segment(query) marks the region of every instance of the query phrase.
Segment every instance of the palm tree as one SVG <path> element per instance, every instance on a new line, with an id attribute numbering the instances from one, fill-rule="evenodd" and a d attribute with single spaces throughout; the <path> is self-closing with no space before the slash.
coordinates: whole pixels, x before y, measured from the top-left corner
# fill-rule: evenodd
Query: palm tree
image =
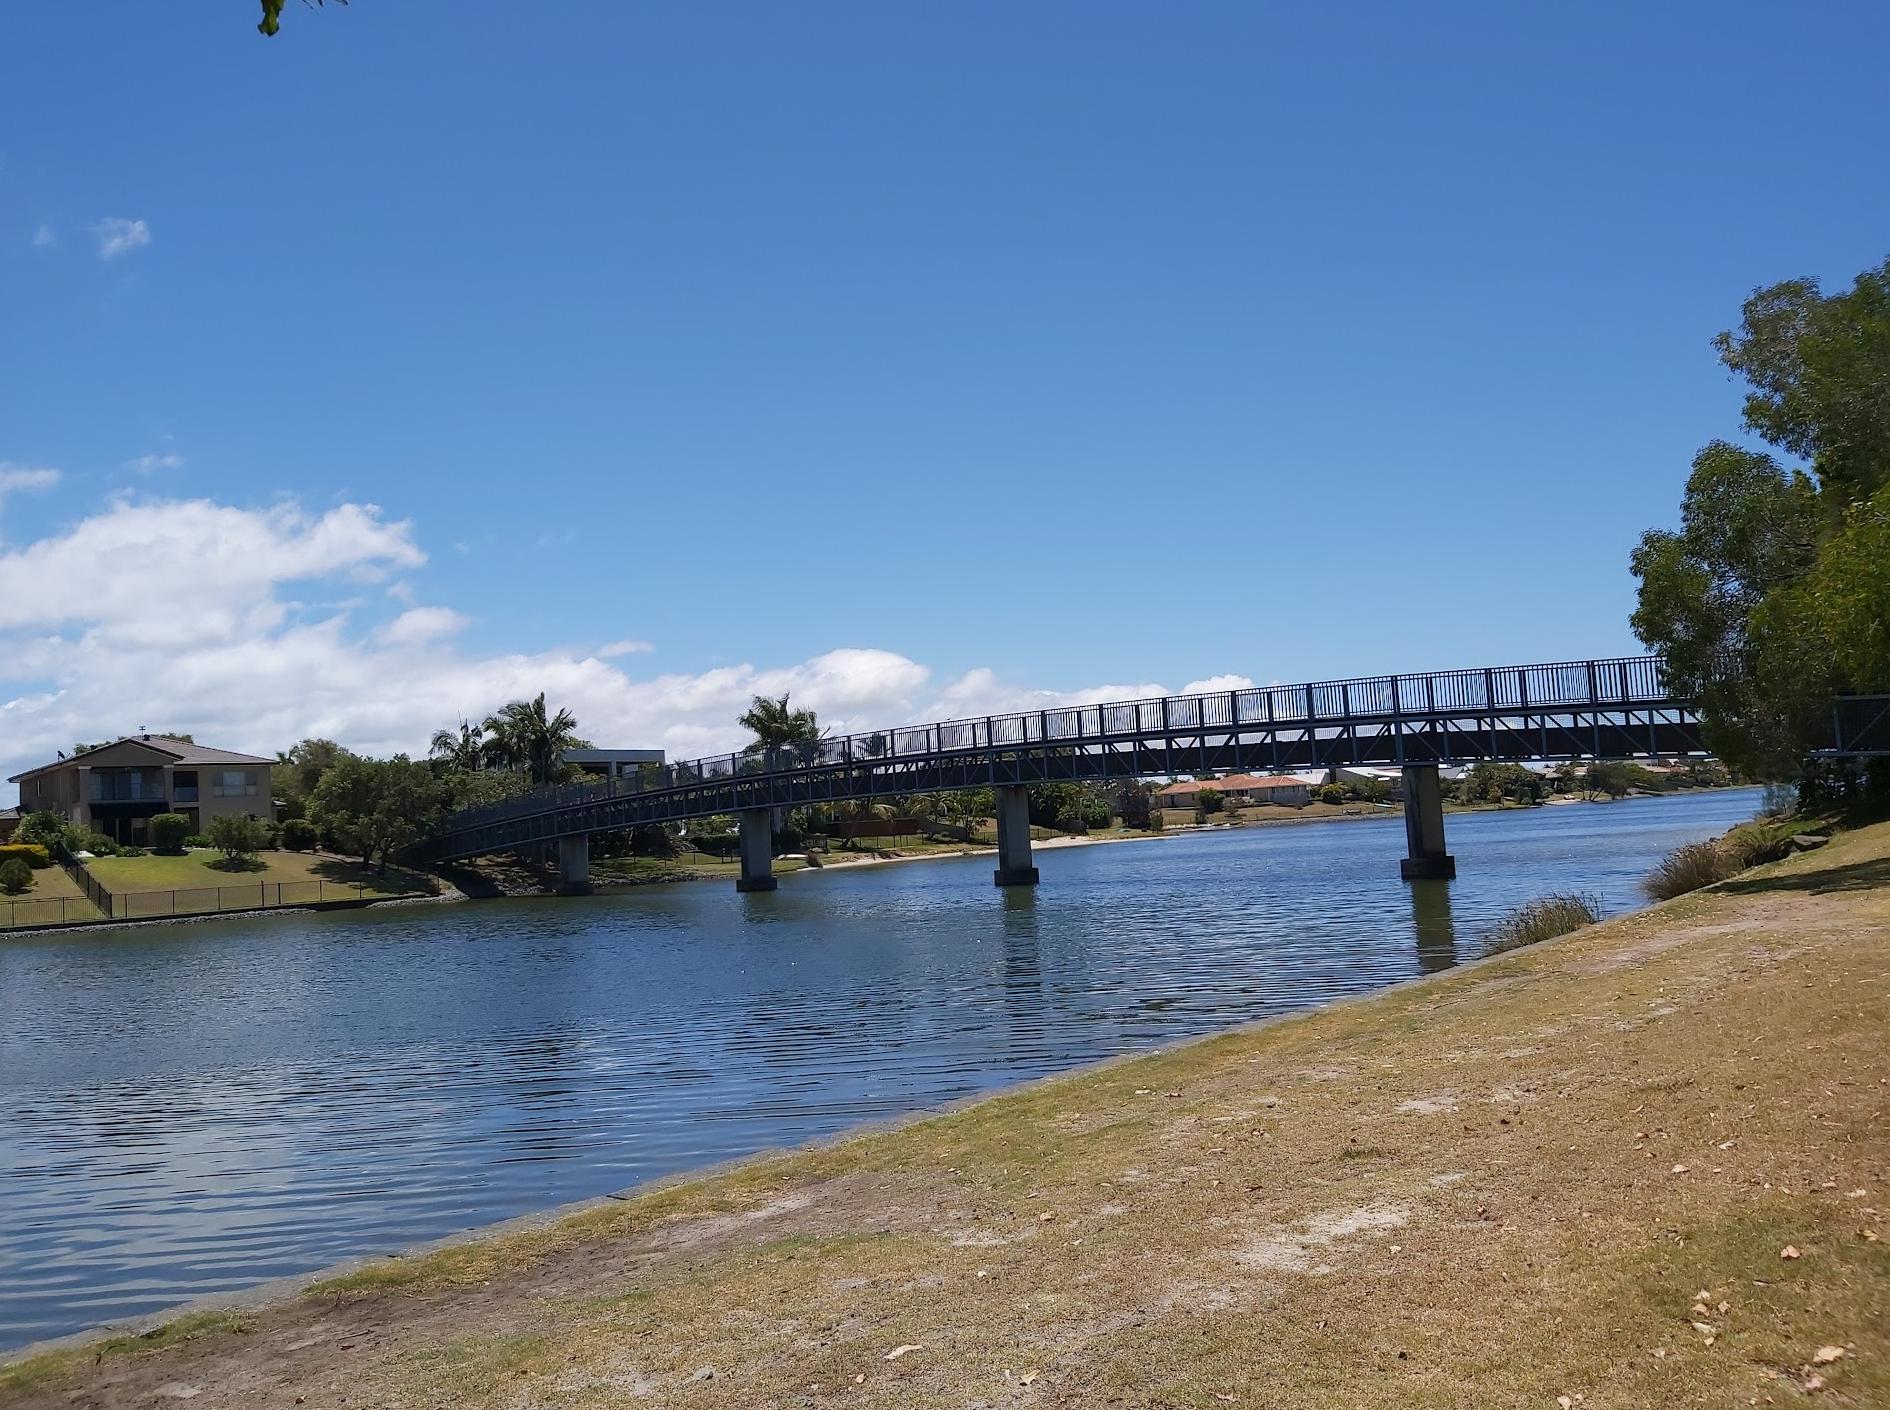
<path id="1" fill-rule="evenodd" d="M 431 740 L 430 755 L 441 763 L 448 772 L 469 773 L 478 771 L 486 764 L 488 743 L 484 726 L 475 727 L 462 718 L 456 729 L 443 729 L 436 731 Z"/>
<path id="2" fill-rule="evenodd" d="M 489 737 L 486 749 L 488 758 L 504 767 L 525 770 L 535 785 L 551 782 L 565 750 L 579 746 L 574 715 L 562 708 L 552 716 L 548 711 L 543 691 L 532 700 L 510 702 L 485 721 L 481 731 Z"/>
<path id="3" fill-rule="evenodd" d="M 778 698 L 760 695 L 754 697 L 748 710 L 738 718 L 738 723 L 754 735 L 755 739 L 745 752 L 753 753 L 765 750 L 817 744 L 824 736 L 813 709 L 791 709 L 789 694 L 785 692 Z"/>

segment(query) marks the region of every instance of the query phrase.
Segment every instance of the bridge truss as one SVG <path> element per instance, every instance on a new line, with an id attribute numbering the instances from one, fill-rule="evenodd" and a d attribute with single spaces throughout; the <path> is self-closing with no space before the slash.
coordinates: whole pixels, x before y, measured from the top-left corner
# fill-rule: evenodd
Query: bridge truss
<path id="1" fill-rule="evenodd" d="M 1658 658 L 1636 657 L 1365 678 L 1039 710 L 852 734 L 797 748 L 755 751 L 663 765 L 639 777 L 541 790 L 503 803 L 453 814 L 414 852 L 419 859 L 442 862 L 598 832 L 758 809 L 1060 780 L 1099 780 L 1227 772 L 1277 772 L 1349 766 L 1686 757 L 1704 755 L 1696 702 L 1667 690 Z"/>

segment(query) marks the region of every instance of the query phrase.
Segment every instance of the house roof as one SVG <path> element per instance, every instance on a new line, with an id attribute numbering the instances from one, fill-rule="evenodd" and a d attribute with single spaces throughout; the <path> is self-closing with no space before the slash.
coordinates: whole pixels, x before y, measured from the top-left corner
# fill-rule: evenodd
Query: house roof
<path id="1" fill-rule="evenodd" d="M 1258 791 L 1317 786 L 1315 781 L 1295 775 L 1266 776 L 1232 775 L 1224 778 L 1208 780 L 1192 780 L 1171 784 L 1159 790 L 1159 794 L 1170 795 L 1191 794 L 1207 787 L 1221 792 L 1234 791 Z"/>
<path id="2" fill-rule="evenodd" d="M 129 743 L 143 746 L 168 757 L 172 764 L 184 766 L 207 766 L 223 764 L 250 765 L 273 765 L 275 760 L 205 746 L 168 736 L 153 734 L 142 734 L 122 737 L 10 777 L 7 781 L 16 783 L 33 775 L 81 763 L 90 757 L 103 751 Z"/>

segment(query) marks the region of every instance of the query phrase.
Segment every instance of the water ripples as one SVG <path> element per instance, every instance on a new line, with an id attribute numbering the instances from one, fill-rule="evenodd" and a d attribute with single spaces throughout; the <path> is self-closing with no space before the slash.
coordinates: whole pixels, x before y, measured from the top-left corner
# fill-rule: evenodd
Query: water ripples
<path id="1" fill-rule="evenodd" d="M 987 858 L 793 876 L 772 896 L 741 897 L 716 884 L 658 888 L 582 900 L 403 909 L 0 941 L 0 1347 L 9 1346 L 327 1264 L 956 1099 L 1030 1077 L 1373 988 L 1475 956 L 1497 915 L 1543 889 L 1590 889 L 1620 910 L 1657 853 L 1750 816 L 1757 795 L 1732 793 L 1450 819 L 1461 880 L 1407 887 L 1395 874 L 1403 839 L 1397 820 L 1230 832 L 1042 854 L 1037 892 L 994 892 Z"/>

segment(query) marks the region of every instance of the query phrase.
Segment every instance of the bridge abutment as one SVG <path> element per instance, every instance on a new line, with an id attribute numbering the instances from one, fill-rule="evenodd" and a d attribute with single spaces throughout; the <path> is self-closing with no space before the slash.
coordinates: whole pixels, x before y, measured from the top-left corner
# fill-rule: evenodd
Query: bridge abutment
<path id="1" fill-rule="evenodd" d="M 587 834 L 559 837 L 557 845 L 558 863 L 561 876 L 560 894 L 585 894 L 591 891 L 589 838 Z"/>
<path id="2" fill-rule="evenodd" d="M 1408 881 L 1455 878 L 1456 860 L 1446 850 L 1440 773 L 1437 764 L 1421 764 L 1402 767 L 1403 803 L 1407 834 L 1408 855 L 1401 863 L 1401 877 Z"/>
<path id="3" fill-rule="evenodd" d="M 1027 786 L 997 786 L 995 792 L 998 836 L 998 865 L 994 873 L 994 883 L 999 886 L 1036 885 L 1039 879 L 1039 872 L 1032 859 Z"/>
<path id="4" fill-rule="evenodd" d="M 773 822 L 771 809 L 761 808 L 744 810 L 739 815 L 739 846 L 740 874 L 737 880 L 737 892 L 761 892 L 775 890 L 779 882 L 772 873 L 772 852 Z"/>

